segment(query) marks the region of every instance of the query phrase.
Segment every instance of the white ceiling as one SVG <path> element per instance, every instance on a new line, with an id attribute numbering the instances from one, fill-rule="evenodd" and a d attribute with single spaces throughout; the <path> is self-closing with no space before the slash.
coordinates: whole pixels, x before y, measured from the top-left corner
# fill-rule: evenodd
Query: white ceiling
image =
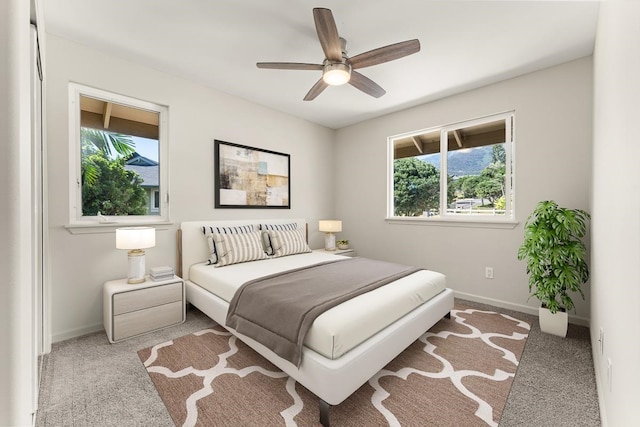
<path id="1" fill-rule="evenodd" d="M 48 32 L 199 83 L 331 128 L 338 128 L 460 92 L 593 54 L 599 2 L 591 1 L 507 1 L 337 0 L 132 0 L 44 0 L 45 27 Z M 387 94 L 376 100 L 349 85 L 328 88 L 313 101 L 304 102 L 303 97 L 321 75 L 320 71 L 268 70 L 256 68 L 255 63 L 269 61 L 321 63 L 325 57 L 317 39 L 312 12 L 314 6 L 332 9 L 340 36 L 347 39 L 350 56 L 393 43 L 415 38 L 421 42 L 421 52 L 395 61 L 358 70 L 387 90 Z"/>

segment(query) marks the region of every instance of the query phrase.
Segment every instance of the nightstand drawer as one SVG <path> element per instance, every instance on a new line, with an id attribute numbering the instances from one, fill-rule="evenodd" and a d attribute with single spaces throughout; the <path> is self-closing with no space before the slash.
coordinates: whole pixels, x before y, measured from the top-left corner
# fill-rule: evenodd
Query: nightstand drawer
<path id="1" fill-rule="evenodd" d="M 171 283 L 171 284 L 141 289 L 118 293 L 113 295 L 113 313 L 115 316 L 131 312 L 161 305 L 177 301 L 182 301 L 182 282 Z"/>
<path id="2" fill-rule="evenodd" d="M 114 316 L 113 323 L 113 341 L 117 341 L 171 325 L 183 322 L 183 303 L 180 296 L 178 301 L 145 309 Z M 182 284 L 177 284 L 180 290 Z"/>

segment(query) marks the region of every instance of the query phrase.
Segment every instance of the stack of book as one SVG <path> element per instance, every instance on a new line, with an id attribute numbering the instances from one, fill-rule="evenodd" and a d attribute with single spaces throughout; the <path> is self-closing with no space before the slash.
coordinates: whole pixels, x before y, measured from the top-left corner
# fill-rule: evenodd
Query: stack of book
<path id="1" fill-rule="evenodd" d="M 161 267 L 155 267 L 150 269 L 150 276 L 153 281 L 160 281 L 169 279 L 173 278 L 174 274 L 173 268 L 166 266 Z"/>

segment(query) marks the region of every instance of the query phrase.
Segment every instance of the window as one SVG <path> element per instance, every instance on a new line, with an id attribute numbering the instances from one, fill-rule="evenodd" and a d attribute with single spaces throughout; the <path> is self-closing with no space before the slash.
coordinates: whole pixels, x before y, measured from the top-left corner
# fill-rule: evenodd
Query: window
<path id="1" fill-rule="evenodd" d="M 152 208 L 152 210 L 158 210 L 160 205 L 160 194 L 158 190 L 154 191 L 154 200 Z"/>
<path id="2" fill-rule="evenodd" d="M 389 218 L 420 218 L 429 220 L 510 221 L 514 219 L 513 208 L 514 203 L 513 180 L 513 113 L 507 113 L 409 133 L 389 138 L 390 161 L 389 192 Z"/>
<path id="3" fill-rule="evenodd" d="M 167 173 L 168 167 L 166 130 L 167 107 L 71 83 L 69 88 L 70 102 L 70 224 L 100 222 L 153 222 L 168 221 L 168 204 Z"/>

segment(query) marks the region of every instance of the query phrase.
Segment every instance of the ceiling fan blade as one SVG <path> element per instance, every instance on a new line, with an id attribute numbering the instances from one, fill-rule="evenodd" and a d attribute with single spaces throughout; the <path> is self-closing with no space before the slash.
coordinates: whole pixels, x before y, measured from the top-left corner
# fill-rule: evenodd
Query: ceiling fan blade
<path id="1" fill-rule="evenodd" d="M 383 96 L 386 92 L 384 89 L 367 77 L 353 70 L 351 72 L 351 77 L 349 83 L 356 88 L 376 98 Z"/>
<path id="2" fill-rule="evenodd" d="M 304 98 L 304 101 L 310 101 L 314 99 L 328 87 L 328 85 L 322 78 L 318 81 L 314 85 L 306 95 Z"/>
<path id="3" fill-rule="evenodd" d="M 351 58 L 349 61 L 353 69 L 357 69 L 371 66 L 401 58 L 420 51 L 420 45 L 419 40 L 413 39 L 386 46 L 362 53 Z"/>
<path id="4" fill-rule="evenodd" d="M 334 18 L 330 9 L 322 8 L 314 8 L 313 12 L 316 29 L 320 43 L 327 59 L 331 61 L 341 61 L 342 57 L 342 53 L 341 44 Z"/>
<path id="5" fill-rule="evenodd" d="M 321 64 L 297 63 L 279 62 L 260 62 L 256 64 L 258 68 L 265 69 L 273 69 L 296 70 L 323 70 L 323 65 Z"/>

